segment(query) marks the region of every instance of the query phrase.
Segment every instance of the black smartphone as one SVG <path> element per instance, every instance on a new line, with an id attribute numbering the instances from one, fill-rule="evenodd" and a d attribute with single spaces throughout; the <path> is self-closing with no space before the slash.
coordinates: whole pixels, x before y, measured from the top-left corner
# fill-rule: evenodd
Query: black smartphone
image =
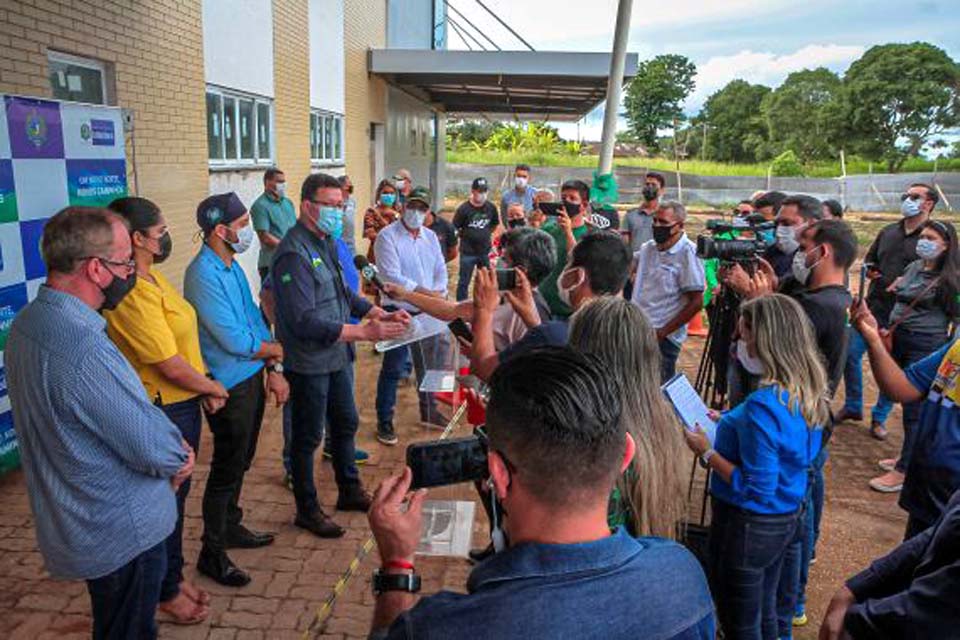
<path id="1" fill-rule="evenodd" d="M 515 289 L 517 285 L 516 270 L 514 269 L 497 269 L 496 272 L 498 288 L 499 291 L 509 291 Z"/>
<path id="2" fill-rule="evenodd" d="M 565 212 L 565 204 L 562 202 L 540 202 L 537 208 L 547 216 L 558 216 L 563 212 Z"/>
<path id="3" fill-rule="evenodd" d="M 411 488 L 427 488 L 483 480 L 488 474 L 486 449 L 477 436 L 416 443 L 407 446 L 406 463 L 412 470 L 412 481 Z"/>
<path id="4" fill-rule="evenodd" d="M 474 338 L 471 329 L 462 318 L 458 318 L 448 324 L 448 328 L 452 332 L 454 336 L 467 342 L 472 344 Z"/>
<path id="5" fill-rule="evenodd" d="M 861 267 L 860 272 L 860 281 L 859 285 L 858 296 L 855 302 L 858 304 L 865 299 L 865 295 L 868 279 L 868 273 L 874 266 L 868 262 L 864 262 Z"/>

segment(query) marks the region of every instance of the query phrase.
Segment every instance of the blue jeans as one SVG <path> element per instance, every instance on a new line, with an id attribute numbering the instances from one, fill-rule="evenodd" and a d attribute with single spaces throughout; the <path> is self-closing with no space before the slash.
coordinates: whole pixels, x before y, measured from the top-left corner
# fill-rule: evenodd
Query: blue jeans
<path id="1" fill-rule="evenodd" d="M 467 300 L 469 287 L 473 274 L 475 268 L 479 266 L 485 267 L 489 266 L 489 259 L 487 255 L 477 256 L 462 254 L 460 255 L 458 284 L 456 294 L 457 301 Z"/>
<path id="2" fill-rule="evenodd" d="M 777 636 L 777 595 L 782 565 L 799 526 L 799 512 L 779 515 L 768 515 L 751 513 L 714 498 L 709 543 L 710 584 L 715 598 L 718 620 L 726 637 L 741 640 L 775 640 Z"/>
<path id="3" fill-rule="evenodd" d="M 852 326 L 848 326 L 848 349 L 843 378 L 845 387 L 845 400 L 843 409 L 854 414 L 863 415 L 863 381 L 862 362 L 866 349 L 866 345 L 860 333 Z M 893 407 L 893 402 L 880 392 L 876 403 L 871 412 L 871 421 L 883 425 L 886 421 Z"/>
<path id="4" fill-rule="evenodd" d="M 161 543 L 135 557 L 126 564 L 107 575 L 86 581 L 91 601 L 94 640 L 154 640 L 157 636 L 156 609 L 160 601 L 161 582 L 166 572 L 167 555 L 165 544 Z"/>
<path id="5" fill-rule="evenodd" d="M 399 381 L 409 376 L 411 360 L 415 371 L 418 387 L 430 365 L 436 366 L 436 362 L 441 357 L 442 343 L 438 335 L 407 346 L 395 348 L 384 353 L 377 384 L 376 407 L 378 423 L 389 422 L 393 420 L 395 410 L 397 389 Z M 427 420 L 435 410 L 435 401 L 432 393 L 422 393 L 418 391 L 419 410 L 421 420 Z"/>
<path id="6" fill-rule="evenodd" d="M 676 365 L 682 346 L 677 344 L 669 338 L 665 338 L 659 341 L 659 348 L 661 357 L 660 368 L 661 384 L 666 382 L 675 375 L 676 369 Z"/>
<path id="7" fill-rule="evenodd" d="M 896 328 L 893 337 L 893 358 L 902 369 L 922 359 L 940 348 L 948 339 L 946 333 L 938 333 L 934 334 L 913 332 L 903 328 Z M 896 470 L 905 473 L 914 445 L 914 436 L 915 428 L 918 424 L 923 401 L 903 404 L 903 424 L 904 434 L 901 451 L 896 466 Z"/>
<path id="8" fill-rule="evenodd" d="M 290 386 L 290 398 L 292 406 L 291 468 L 296 505 L 298 514 L 306 516 L 312 515 L 320 508 L 314 480 L 314 454 L 323 438 L 325 425 L 329 425 L 333 467 L 337 486 L 342 489 L 348 485 L 359 484 L 360 480 L 355 460 L 355 436 L 359 420 L 353 393 L 353 367 L 351 363 L 338 371 L 326 374 L 305 375 L 289 371 L 285 373 Z"/>
<path id="9" fill-rule="evenodd" d="M 174 530 L 165 542 L 167 557 L 167 570 L 161 586 L 160 601 L 167 602 L 179 594 L 179 585 L 183 580 L 182 570 L 184 563 L 182 551 L 182 541 L 185 501 L 190 490 L 191 480 L 189 476 L 176 493 L 177 507 L 177 522 Z M 202 425 L 200 398 L 195 398 L 159 407 L 178 428 L 183 437 L 198 455 Z"/>

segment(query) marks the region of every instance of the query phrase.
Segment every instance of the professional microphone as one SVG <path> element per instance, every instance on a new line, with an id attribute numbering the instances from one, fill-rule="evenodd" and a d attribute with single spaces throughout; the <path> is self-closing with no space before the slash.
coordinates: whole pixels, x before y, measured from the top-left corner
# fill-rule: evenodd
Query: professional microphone
<path id="1" fill-rule="evenodd" d="M 367 258 L 362 255 L 355 255 L 354 260 L 354 265 L 360 272 L 363 278 L 370 283 L 380 291 L 384 292 L 384 282 L 379 278 L 378 271 L 375 265 L 370 264 Z"/>

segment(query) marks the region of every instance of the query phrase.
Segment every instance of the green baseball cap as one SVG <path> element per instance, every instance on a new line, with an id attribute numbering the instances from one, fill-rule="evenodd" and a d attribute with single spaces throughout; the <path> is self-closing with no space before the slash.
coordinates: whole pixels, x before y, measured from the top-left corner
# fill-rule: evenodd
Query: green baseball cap
<path id="1" fill-rule="evenodd" d="M 415 200 L 419 201 L 429 207 L 431 206 L 431 193 L 426 187 L 418 186 L 411 190 L 411 192 L 406 197 L 405 201 L 408 202 Z"/>

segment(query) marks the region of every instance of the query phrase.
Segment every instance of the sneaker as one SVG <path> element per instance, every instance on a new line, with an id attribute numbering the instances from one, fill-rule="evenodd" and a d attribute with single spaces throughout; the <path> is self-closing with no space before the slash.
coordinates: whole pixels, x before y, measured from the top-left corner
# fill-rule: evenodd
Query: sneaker
<path id="1" fill-rule="evenodd" d="M 844 407 L 835 417 L 835 422 L 838 424 L 842 422 L 860 422 L 864 419 L 862 413 L 855 412 Z"/>
<path id="2" fill-rule="evenodd" d="M 885 493 L 896 493 L 902 490 L 904 478 L 904 474 L 896 471 L 890 471 L 881 476 L 872 479 L 869 483 L 870 488 L 878 492 Z"/>
<path id="3" fill-rule="evenodd" d="M 399 440 L 395 433 L 392 421 L 379 422 L 377 428 L 377 440 L 384 445 L 391 446 L 398 444 Z"/>
<path id="4" fill-rule="evenodd" d="M 315 512 L 309 515 L 302 515 L 298 513 L 294 521 L 295 526 L 302 528 L 321 538 L 340 538 L 345 534 L 345 530 L 334 522 L 322 509 L 318 508 Z"/>
<path id="5" fill-rule="evenodd" d="M 878 462 L 878 466 L 881 470 L 885 472 L 889 472 L 894 471 L 896 467 L 897 459 L 890 458 L 892 459 L 883 459 Z"/>
<path id="6" fill-rule="evenodd" d="M 336 505 L 336 509 L 340 511 L 348 511 L 365 512 L 369 511 L 372 499 L 370 494 L 358 483 L 354 483 L 340 488 L 338 498 Z"/>
<path id="7" fill-rule="evenodd" d="M 884 424 L 876 421 L 871 421 L 869 433 L 875 439 L 882 441 L 886 440 L 888 435 L 888 431 Z"/>
<path id="8" fill-rule="evenodd" d="M 808 618 L 803 608 L 799 608 L 793 617 L 792 622 L 792 626 L 797 627 L 802 627 L 808 625 Z"/>
<path id="9" fill-rule="evenodd" d="M 368 452 L 357 447 L 355 450 L 355 464 L 360 465 L 367 463 L 370 457 Z M 325 447 L 324 447 L 322 455 L 325 460 L 332 460 L 332 452 Z"/>

